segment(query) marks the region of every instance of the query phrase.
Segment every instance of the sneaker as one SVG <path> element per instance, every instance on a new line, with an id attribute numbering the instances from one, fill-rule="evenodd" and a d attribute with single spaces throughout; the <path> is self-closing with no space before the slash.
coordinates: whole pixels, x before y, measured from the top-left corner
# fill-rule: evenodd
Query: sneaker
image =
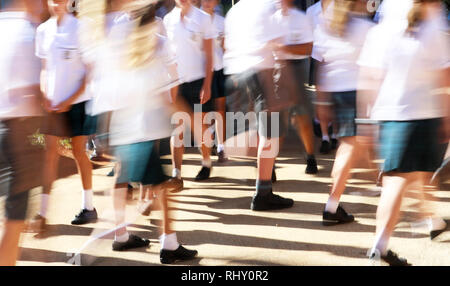
<path id="1" fill-rule="evenodd" d="M 273 168 L 271 180 L 273 184 L 274 183 L 277 182 L 277 178 L 275 170 L 275 168 Z"/>
<path id="2" fill-rule="evenodd" d="M 320 153 L 324 155 L 329 154 L 331 150 L 330 143 L 329 141 L 323 140 L 320 148 Z"/>
<path id="3" fill-rule="evenodd" d="M 271 192 L 270 193 L 264 196 L 259 195 L 255 195 L 253 198 L 251 205 L 251 210 L 256 211 L 276 210 L 288 208 L 292 207 L 294 202 L 292 199 L 284 198 L 280 196 L 276 195 Z"/>
<path id="4" fill-rule="evenodd" d="M 203 166 L 199 173 L 198 174 L 195 179 L 195 181 L 201 181 L 206 180 L 210 178 L 211 168 L 208 168 Z"/>
<path id="5" fill-rule="evenodd" d="M 28 223 L 27 227 L 27 231 L 33 233 L 41 233 L 45 231 L 46 229 L 46 218 L 38 214 L 32 218 Z"/>
<path id="6" fill-rule="evenodd" d="M 324 226 L 329 226 L 338 224 L 349 223 L 354 221 L 354 216 L 352 215 L 347 214 L 345 210 L 340 206 L 339 205 L 335 214 L 325 211 L 323 213 L 323 222 L 322 222 Z"/>
<path id="7" fill-rule="evenodd" d="M 161 249 L 160 254 L 160 262 L 163 264 L 171 264 L 177 261 L 181 260 L 183 261 L 192 259 L 197 256 L 198 252 L 198 251 L 194 250 L 190 250 L 185 248 L 181 245 L 175 250 L 171 250 Z"/>
<path id="8" fill-rule="evenodd" d="M 217 157 L 218 155 L 218 162 L 221 163 L 226 163 L 228 160 L 225 155 L 224 151 L 219 151 Z"/>
<path id="9" fill-rule="evenodd" d="M 412 266 L 412 264 L 409 264 L 406 259 L 398 257 L 398 255 L 392 251 L 390 250 L 389 249 L 386 255 L 382 255 L 380 256 L 383 261 L 389 264 L 389 266 Z M 370 257 L 370 259 L 373 259 L 374 258 L 376 254 L 374 253 L 372 253 Z"/>
<path id="10" fill-rule="evenodd" d="M 331 140 L 331 150 L 333 150 L 337 149 L 338 141 L 337 139 L 333 138 Z"/>
<path id="11" fill-rule="evenodd" d="M 74 220 L 72 220 L 71 224 L 76 225 L 80 225 L 89 223 L 94 222 L 96 222 L 98 217 L 97 214 L 95 207 L 92 211 L 90 211 L 86 209 L 82 209 L 79 214 L 75 216 Z"/>
<path id="12" fill-rule="evenodd" d="M 307 174 L 317 174 L 318 172 L 317 163 L 315 158 L 314 155 L 308 155 L 307 158 L 307 164 L 305 172 Z"/>
<path id="13" fill-rule="evenodd" d="M 112 247 L 113 251 L 123 251 L 135 248 L 147 247 L 150 243 L 150 241 L 146 239 L 143 239 L 135 235 L 131 234 L 130 233 L 129 238 L 126 242 L 120 242 L 114 241 Z"/>

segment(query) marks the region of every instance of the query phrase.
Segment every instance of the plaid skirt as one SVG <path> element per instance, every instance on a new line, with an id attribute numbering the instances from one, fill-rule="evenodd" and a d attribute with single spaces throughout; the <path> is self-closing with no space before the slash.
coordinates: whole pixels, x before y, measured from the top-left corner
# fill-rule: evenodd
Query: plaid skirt
<path id="1" fill-rule="evenodd" d="M 443 144 L 439 144 L 438 131 L 441 123 L 441 119 L 430 119 L 426 120 L 398 121 L 381 122 L 380 143 L 380 153 L 381 157 L 384 161 L 383 172 L 398 172 L 402 173 L 422 171 L 423 172 L 435 172 L 439 167 L 443 160 L 442 150 Z"/>
<path id="2" fill-rule="evenodd" d="M 349 91 L 345 92 L 332 92 L 332 99 L 334 104 L 336 119 L 338 126 L 338 131 L 337 135 L 339 138 L 356 136 L 356 125 L 355 121 L 356 117 L 356 91 Z"/>

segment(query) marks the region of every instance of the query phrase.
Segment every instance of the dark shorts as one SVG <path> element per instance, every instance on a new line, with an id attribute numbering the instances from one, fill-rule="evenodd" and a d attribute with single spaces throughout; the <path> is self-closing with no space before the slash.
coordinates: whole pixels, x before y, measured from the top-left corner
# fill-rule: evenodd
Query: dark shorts
<path id="1" fill-rule="evenodd" d="M 381 157 L 384 161 L 383 172 L 398 172 L 402 173 L 415 172 L 434 172 L 439 168 L 443 161 L 443 157 L 441 149 L 443 145 L 438 142 L 438 132 L 441 123 L 441 119 L 428 119 L 430 120 L 396 121 L 382 122 L 380 133 L 380 153 Z"/>
<path id="2" fill-rule="evenodd" d="M 300 116 L 304 116 L 304 115 L 312 117 L 313 115 L 313 106 L 309 95 L 305 85 L 308 84 L 308 80 L 310 63 L 309 57 L 305 59 L 297 60 L 289 60 L 284 63 L 290 66 L 289 71 L 293 73 L 295 88 L 294 95 L 296 98 L 296 102 L 290 110 L 291 114 Z"/>
<path id="3" fill-rule="evenodd" d="M 179 95 L 183 98 L 193 111 L 195 111 L 195 105 L 200 104 L 200 94 L 203 86 L 204 78 L 198 80 L 181 84 L 179 88 Z M 213 97 L 210 100 L 204 104 L 201 105 L 201 112 L 209 112 L 214 111 L 213 104 Z M 211 92 L 211 97 L 213 96 L 213 92 Z"/>
<path id="4" fill-rule="evenodd" d="M 336 122 L 338 125 L 338 131 L 337 135 L 339 138 L 356 136 L 356 132 L 357 128 L 355 121 L 356 117 L 356 91 L 349 91 L 347 92 L 333 92 L 331 95 L 334 105 L 335 114 L 336 118 Z"/>
<path id="5" fill-rule="evenodd" d="M 156 185 L 164 182 L 166 178 L 162 168 L 159 152 L 159 140 L 149 141 L 125 145 L 122 145 L 114 147 L 114 154 L 118 159 L 120 163 L 119 174 L 116 184 L 122 184 L 132 182 L 137 183 L 141 183 L 144 185 Z"/>
<path id="6" fill-rule="evenodd" d="M 223 68 L 222 70 L 216 71 L 214 72 L 212 84 L 211 88 L 212 94 L 212 98 L 222 98 L 226 96 L 225 88 L 226 76 L 224 75 Z"/>
<path id="7" fill-rule="evenodd" d="M 68 137 L 70 138 L 78 136 L 87 136 L 92 135 L 96 133 L 97 123 L 97 116 L 91 116 L 86 113 L 85 108 L 86 102 L 82 102 L 73 105 L 69 111 L 61 113 L 48 113 L 45 117 L 43 126 L 41 130 L 43 134 L 55 136 L 60 137 Z"/>
<path id="8" fill-rule="evenodd" d="M 265 70 L 263 71 L 248 71 L 244 73 L 232 75 L 228 76 L 226 83 L 227 103 L 227 129 L 226 133 L 228 138 L 247 131 L 251 129 L 257 129 L 260 135 L 270 138 L 274 138 L 282 136 L 286 133 L 287 125 L 283 123 L 284 114 L 288 112 L 288 108 L 274 111 L 273 112 L 271 104 L 275 100 L 269 98 L 274 96 L 275 87 L 274 82 L 274 70 Z M 246 118 L 245 124 L 238 124 L 238 120 L 233 120 L 241 115 Z M 230 118 L 229 114 L 233 114 L 234 118 Z"/>
<path id="9" fill-rule="evenodd" d="M 42 185 L 42 176 L 43 152 L 42 147 L 37 143 L 37 139 L 33 136 L 40 126 L 41 121 L 41 117 L 30 117 L 28 118 L 20 118 L 7 120 L 0 122 L 0 196 L 6 195 L 5 208 L 5 217 L 9 220 L 17 220 L 21 221 L 25 220 L 28 208 L 29 190 L 38 186 Z"/>

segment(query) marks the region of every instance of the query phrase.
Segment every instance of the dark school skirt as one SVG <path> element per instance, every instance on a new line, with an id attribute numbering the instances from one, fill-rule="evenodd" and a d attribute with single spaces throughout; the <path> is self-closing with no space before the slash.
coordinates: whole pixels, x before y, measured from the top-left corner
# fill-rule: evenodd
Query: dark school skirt
<path id="1" fill-rule="evenodd" d="M 200 95 L 204 82 L 204 78 L 190 82 L 187 82 L 180 85 L 179 90 L 179 96 L 181 96 L 194 112 L 196 110 L 195 105 L 200 105 Z M 213 102 L 213 89 L 211 92 L 211 99 L 207 102 L 201 105 L 201 112 L 210 112 L 214 111 Z"/>

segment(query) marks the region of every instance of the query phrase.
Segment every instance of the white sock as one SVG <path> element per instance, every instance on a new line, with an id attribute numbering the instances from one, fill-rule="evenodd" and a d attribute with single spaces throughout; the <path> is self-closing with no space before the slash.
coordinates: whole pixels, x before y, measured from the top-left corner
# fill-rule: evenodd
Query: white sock
<path id="1" fill-rule="evenodd" d="M 337 135 L 336 134 L 332 134 L 331 137 L 333 139 L 337 139 Z"/>
<path id="2" fill-rule="evenodd" d="M 160 239 L 161 249 L 171 250 L 175 250 L 178 249 L 179 246 L 179 242 L 178 244 L 176 233 L 173 233 L 169 234 L 164 234 L 160 236 Z"/>
<path id="3" fill-rule="evenodd" d="M 436 217 L 432 218 L 430 217 L 427 221 L 428 223 L 429 231 L 441 230 L 446 228 L 446 223 L 442 218 Z"/>
<path id="4" fill-rule="evenodd" d="M 202 166 L 204 167 L 211 168 L 212 164 L 212 162 L 210 158 L 208 159 L 203 159 L 202 162 Z"/>
<path id="5" fill-rule="evenodd" d="M 372 249 L 371 252 L 372 253 L 376 253 L 377 249 L 379 251 L 380 255 L 385 255 L 387 252 L 388 238 L 385 237 L 384 232 L 381 232 L 376 238 Z"/>
<path id="6" fill-rule="evenodd" d="M 128 241 L 129 237 L 129 233 L 127 232 L 125 232 L 125 234 L 119 236 L 115 235 L 115 239 L 114 240 L 118 242 L 124 242 Z"/>
<path id="7" fill-rule="evenodd" d="M 328 135 L 323 135 L 322 137 L 322 141 L 326 141 L 330 142 L 330 139 Z"/>
<path id="8" fill-rule="evenodd" d="M 172 177 L 175 178 L 181 179 L 181 171 L 179 169 L 175 168 L 174 168 L 172 172 Z"/>
<path id="9" fill-rule="evenodd" d="M 224 145 L 222 144 L 218 144 L 217 148 L 217 152 L 221 152 L 224 151 Z"/>
<path id="10" fill-rule="evenodd" d="M 45 218 L 47 217 L 47 213 L 49 200 L 50 196 L 49 194 L 41 194 L 41 206 L 40 210 L 39 215 Z"/>
<path id="11" fill-rule="evenodd" d="M 325 211 L 335 214 L 339 205 L 339 201 L 334 199 L 330 197 L 326 204 L 325 209 Z"/>
<path id="12" fill-rule="evenodd" d="M 82 193 L 82 209 L 86 209 L 90 211 L 94 210 L 93 201 L 93 191 L 91 190 L 83 190 Z"/>

